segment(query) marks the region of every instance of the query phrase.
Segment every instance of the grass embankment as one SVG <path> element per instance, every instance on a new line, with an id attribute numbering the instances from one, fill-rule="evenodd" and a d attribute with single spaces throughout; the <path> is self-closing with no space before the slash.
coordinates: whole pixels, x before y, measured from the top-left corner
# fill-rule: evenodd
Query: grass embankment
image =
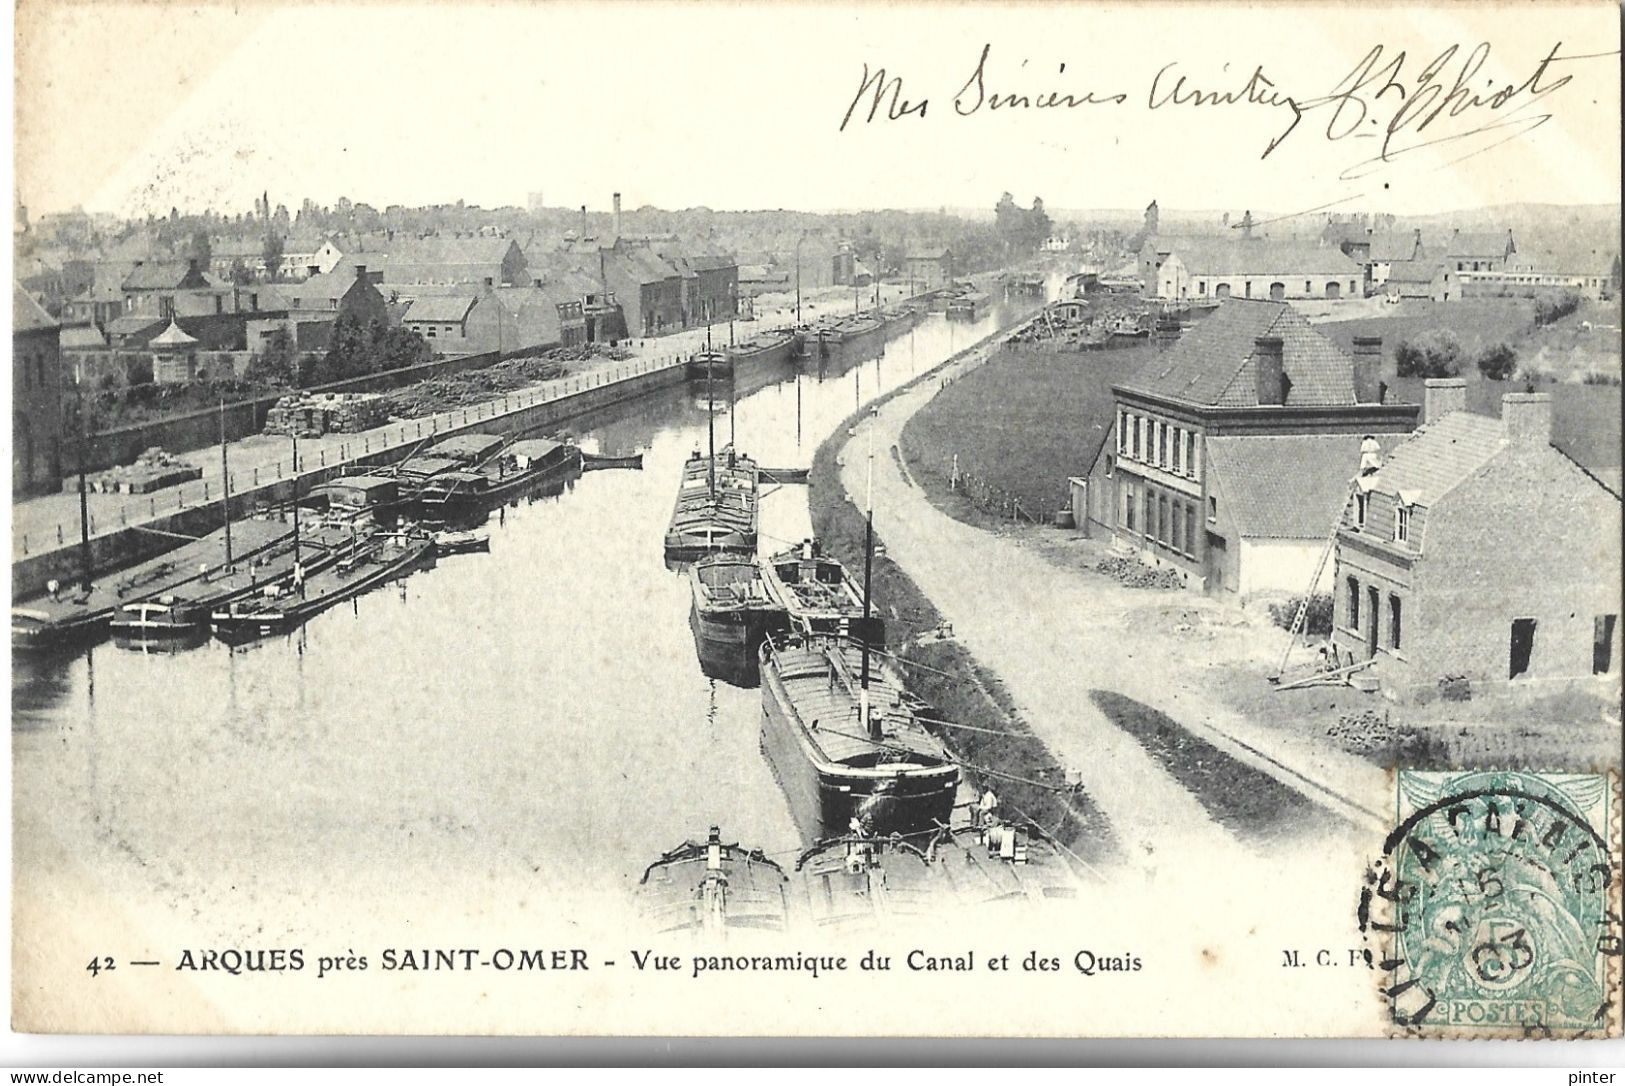
<path id="1" fill-rule="evenodd" d="M 1112 386 L 1136 374 L 1157 351 L 1149 345 L 1115 350 L 1063 352 L 1006 344 L 986 364 L 954 380 L 905 425 L 900 445 L 911 472 L 936 504 L 963 520 L 968 502 L 948 490 L 955 453 L 960 470 L 999 493 L 1015 496 L 1027 512 L 1041 521 L 1068 503 L 1067 477 L 1086 473 L 1113 420 Z"/>
<path id="2" fill-rule="evenodd" d="M 912 691 L 930 703 L 942 719 L 1014 735 L 999 735 L 960 730 L 942 736 L 954 755 L 968 763 L 1031 781 L 1064 783 L 1062 768 L 1018 714 L 999 680 L 980 666 L 972 655 L 954 641 L 915 640 L 936 630 L 943 618 L 908 575 L 887 557 L 876 555 L 873 564 L 873 595 L 886 622 L 891 650 L 914 666 L 902 665 Z M 995 778 L 989 780 L 1005 805 L 1026 815 L 1087 862 L 1097 864 L 1111 861 L 1120 851 L 1108 819 L 1086 794 Z M 863 568 L 865 517 L 847 498 L 835 460 L 860 412 L 850 417 L 820 446 L 814 457 L 808 482 L 813 530 L 825 548 L 854 571 Z"/>
<path id="3" fill-rule="evenodd" d="M 1317 824 L 1326 814 L 1305 796 L 1265 773 L 1234 758 L 1195 735 L 1158 710 L 1112 691 L 1098 690 L 1090 694 L 1099 708 L 1114 724 L 1128 734 L 1192 794 L 1217 823 L 1241 837 L 1254 841 L 1293 835 L 1307 825 Z"/>

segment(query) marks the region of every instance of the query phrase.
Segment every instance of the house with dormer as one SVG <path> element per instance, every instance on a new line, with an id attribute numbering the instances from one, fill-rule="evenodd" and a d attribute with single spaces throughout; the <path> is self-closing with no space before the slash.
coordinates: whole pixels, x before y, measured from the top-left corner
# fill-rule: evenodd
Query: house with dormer
<path id="1" fill-rule="evenodd" d="M 1499 419 L 1466 411 L 1466 382 L 1456 378 L 1427 381 L 1423 425 L 1391 450 L 1379 470 L 1361 480 L 1347 502 L 1336 533 L 1334 643 L 1343 664 L 1366 663 L 1385 693 L 1403 700 L 1429 696 L 1445 684 L 1475 688 L 1545 680 L 1569 681 L 1619 672 L 1618 616 L 1621 597 L 1621 503 L 1619 497 L 1585 468 L 1552 445 L 1552 400 L 1547 393 L 1504 394 Z"/>

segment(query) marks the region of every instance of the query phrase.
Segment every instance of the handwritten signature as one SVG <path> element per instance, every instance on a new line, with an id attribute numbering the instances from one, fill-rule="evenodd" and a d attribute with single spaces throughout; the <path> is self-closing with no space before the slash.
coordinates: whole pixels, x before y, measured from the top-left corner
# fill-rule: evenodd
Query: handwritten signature
<path id="1" fill-rule="evenodd" d="M 1258 63 L 1245 78 L 1218 89 L 1205 88 L 1175 60 L 1154 73 L 1144 101 L 1148 111 L 1250 107 L 1291 114 L 1284 128 L 1267 142 L 1260 157 L 1267 160 L 1309 118 L 1325 117 L 1324 139 L 1332 141 L 1379 139 L 1378 151 L 1343 170 L 1343 180 L 1355 180 L 1420 149 L 1450 144 L 1456 162 L 1539 128 L 1553 117 L 1548 100 L 1575 78 L 1565 67 L 1581 61 L 1616 55 L 1618 51 L 1564 55 L 1556 42 L 1519 82 L 1497 83 L 1482 73 L 1492 49 L 1487 41 L 1467 49 L 1454 43 L 1418 67 L 1405 51 L 1375 44 L 1325 95 L 1301 97 L 1287 91 Z M 1073 88 L 995 87 L 990 68 L 992 44 L 984 44 L 973 70 L 951 99 L 952 115 L 963 118 L 983 113 L 1046 110 L 1067 111 L 1086 106 L 1118 107 L 1131 103 L 1128 92 Z M 863 124 L 929 116 L 930 97 L 910 98 L 901 77 L 865 64 L 859 86 L 839 124 L 842 132 L 855 120 Z M 1057 83 L 1065 77 L 1067 66 L 1062 62 L 1055 73 Z"/>

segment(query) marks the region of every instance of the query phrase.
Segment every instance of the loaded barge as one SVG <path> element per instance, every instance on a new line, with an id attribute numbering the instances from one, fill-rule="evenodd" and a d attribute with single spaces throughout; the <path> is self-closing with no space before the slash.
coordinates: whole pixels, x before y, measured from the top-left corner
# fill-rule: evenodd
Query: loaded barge
<path id="1" fill-rule="evenodd" d="M 774 555 L 761 561 L 761 578 L 770 597 L 787 616 L 791 627 L 803 633 L 825 633 L 879 647 L 885 644 L 884 620 L 877 615 L 866 614 L 862 591 L 837 559 L 824 553 L 816 540 L 808 539 L 797 547 Z"/>
<path id="2" fill-rule="evenodd" d="M 794 635 L 765 641 L 760 656 L 763 713 L 761 744 L 786 795 L 797 826 L 809 843 L 846 834 L 856 826 L 870 834 L 910 834 L 948 825 L 961 773 L 943 745 L 921 722 L 926 705 L 907 693 L 899 680 L 879 667 L 871 667 L 866 649 L 826 635 Z"/>

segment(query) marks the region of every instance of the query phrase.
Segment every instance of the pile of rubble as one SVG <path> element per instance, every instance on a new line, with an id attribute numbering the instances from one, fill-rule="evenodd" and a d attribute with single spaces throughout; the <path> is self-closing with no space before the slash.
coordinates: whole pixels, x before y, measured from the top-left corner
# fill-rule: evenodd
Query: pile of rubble
<path id="1" fill-rule="evenodd" d="M 1366 709 L 1354 713 L 1344 714 L 1328 727 L 1325 734 L 1351 753 L 1365 754 L 1391 749 L 1399 734 L 1387 711 L 1381 712 L 1374 709 Z"/>
<path id="2" fill-rule="evenodd" d="M 1136 588 L 1173 589 L 1182 587 L 1184 581 L 1176 570 L 1150 566 L 1132 557 L 1113 556 L 1101 560 L 1096 567 L 1097 571 L 1113 578 L 1126 586 Z"/>
<path id="3" fill-rule="evenodd" d="M 482 368 L 430 379 L 388 394 L 389 412 L 396 418 L 417 418 L 490 400 L 534 384 L 567 376 L 572 371 L 569 363 L 603 358 L 621 360 L 631 356 L 624 349 L 588 344 L 578 347 L 556 347 Z"/>
<path id="4" fill-rule="evenodd" d="M 86 489 L 91 492 L 137 494 L 146 493 L 201 478 L 203 469 L 176 457 L 159 447 L 152 447 L 145 450 L 132 464 L 118 466 L 86 477 Z M 64 480 L 64 490 L 77 490 L 77 476 Z"/>
<path id="5" fill-rule="evenodd" d="M 388 421 L 389 405 L 384 396 L 368 393 L 298 393 L 283 397 L 269 410 L 263 433 L 315 438 L 327 433 L 356 433 L 375 428 Z"/>

